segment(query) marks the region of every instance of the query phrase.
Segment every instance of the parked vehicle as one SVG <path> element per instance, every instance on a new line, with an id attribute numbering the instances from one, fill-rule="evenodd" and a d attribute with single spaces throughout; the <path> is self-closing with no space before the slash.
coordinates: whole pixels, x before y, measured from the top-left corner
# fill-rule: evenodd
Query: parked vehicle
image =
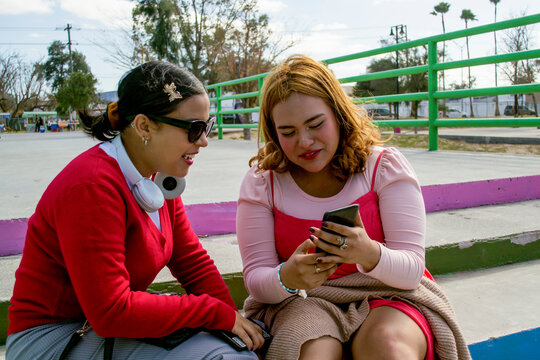
<path id="1" fill-rule="evenodd" d="M 534 111 L 530 110 L 527 106 L 523 105 L 524 106 L 518 105 L 518 115 L 533 115 L 535 114 Z M 507 105 L 504 110 L 504 115 L 506 115 L 510 116 L 515 115 L 514 106 L 512 105 Z"/>
<path id="2" fill-rule="evenodd" d="M 457 109 L 453 108 L 448 108 L 446 112 L 446 116 L 449 118 L 467 118 L 467 114 Z"/>
<path id="3" fill-rule="evenodd" d="M 389 111 L 388 109 L 382 108 L 375 108 L 371 109 L 367 109 L 367 114 L 371 117 L 375 119 L 379 119 L 386 118 L 384 119 L 390 118 L 394 118 L 394 114 Z"/>

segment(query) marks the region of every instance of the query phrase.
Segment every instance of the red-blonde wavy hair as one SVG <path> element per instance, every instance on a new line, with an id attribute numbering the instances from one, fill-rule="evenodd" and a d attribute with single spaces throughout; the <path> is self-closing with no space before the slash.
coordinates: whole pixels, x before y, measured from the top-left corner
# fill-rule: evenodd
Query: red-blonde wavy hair
<path id="1" fill-rule="evenodd" d="M 255 161 L 259 170 L 273 170 L 279 172 L 289 171 L 292 165 L 284 153 L 280 145 L 272 113 L 275 106 L 289 98 L 292 93 L 298 93 L 322 99 L 332 110 L 338 123 L 340 131 L 340 141 L 335 154 L 331 161 L 331 169 L 335 176 L 343 180 L 353 174 L 362 172 L 367 158 L 370 153 L 370 146 L 381 143 L 379 131 L 364 111 L 359 110 L 344 92 L 338 80 L 326 66 L 304 55 L 293 55 L 279 65 L 265 78 L 261 93 L 259 124 L 259 139 L 261 132 L 265 145 L 259 148 L 257 155 L 251 158 L 249 162 L 250 167 Z"/>

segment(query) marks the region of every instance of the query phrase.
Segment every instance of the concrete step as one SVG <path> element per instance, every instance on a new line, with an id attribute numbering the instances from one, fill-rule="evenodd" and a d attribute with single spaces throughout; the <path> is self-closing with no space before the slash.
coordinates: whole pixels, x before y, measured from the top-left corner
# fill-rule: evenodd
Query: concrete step
<path id="1" fill-rule="evenodd" d="M 475 343 L 522 331 L 540 327 L 540 285 L 540 259 L 531 261 L 486 269 L 435 276 L 436 281 L 443 288 L 453 305 L 468 344 Z"/>
<path id="2" fill-rule="evenodd" d="M 540 287 L 540 259 L 527 262 L 474 271 L 435 276 L 436 280 L 444 290 L 452 303 L 466 340 L 469 345 L 531 329 L 536 329 L 540 327 L 540 291 L 537 291 Z M 0 360 L 5 360 L 5 347 L 0 346 Z"/>
<path id="3" fill-rule="evenodd" d="M 428 213 L 426 248 L 429 268 L 433 269 L 445 262 L 440 272 L 468 270 L 479 266 L 497 266 L 490 269 L 435 276 L 452 301 L 468 342 L 472 343 L 515 332 L 539 327 L 540 316 L 531 305 L 540 303 L 533 289 L 537 289 L 539 284 L 532 274 L 539 274 L 539 260 L 525 261 L 540 256 L 540 224 L 537 219 L 540 212 L 540 199 L 503 204 Z M 43 191 L 55 175 L 75 156 L 97 143 L 79 131 L 67 134 L 4 134 L 0 145 L 4 161 L 0 162 L 0 173 L 14 176 L 1 178 L 0 209 L 0 220 L 30 217 Z M 422 186 L 486 180 L 540 175 L 540 156 L 448 151 L 429 152 L 423 149 L 400 149 L 414 167 Z M 210 139 L 210 146 L 197 156 L 196 162 L 187 179 L 188 185 L 183 196 L 184 204 L 200 204 L 233 201 L 237 199 L 241 181 L 247 169 L 248 160 L 256 151 L 257 141 L 221 140 Z M 220 235 L 201 239 L 222 274 L 238 274 L 242 268 L 235 235 Z M 14 274 L 21 256 L 0 257 L 0 305 L 10 299 L 14 281 Z M 173 279 L 166 269 L 154 280 L 159 283 Z M 524 129 L 527 137 L 537 137 L 540 132 L 536 129 Z M 507 266 L 499 265 L 521 261 L 521 263 Z M 220 174 L 218 184 L 213 174 Z M 493 257 L 486 260 L 486 253 Z M 3 350 L 0 346 L 0 360 Z"/>
<path id="4" fill-rule="evenodd" d="M 438 258 L 444 258 L 445 251 L 452 246 L 464 252 L 469 250 L 473 244 L 481 245 L 492 244 L 499 239 L 508 240 L 506 244 L 500 245 L 504 248 L 512 244 L 518 247 L 523 247 L 522 253 L 528 254 L 529 250 L 524 247 L 535 245 L 537 250 L 540 240 L 540 224 L 537 219 L 540 213 L 540 199 L 521 202 L 447 211 L 435 212 L 427 214 L 427 230 L 426 243 L 428 262 L 430 255 L 430 251 L 439 250 Z M 201 238 L 201 242 L 215 262 L 220 273 L 225 274 L 240 273 L 242 269 L 242 263 L 235 234 L 228 234 L 205 237 Z M 0 301 L 8 301 L 11 295 L 15 279 L 14 275 L 20 261 L 21 255 L 0 257 L 0 268 L 3 276 L 0 276 Z M 476 268 L 473 264 L 462 263 L 469 260 L 469 256 L 461 260 L 453 254 L 450 268 L 443 271 L 432 271 L 436 273 L 445 272 L 452 272 Z M 173 281 L 174 279 L 168 270 L 164 268 L 156 278 L 155 282 Z M 514 261 L 505 261 L 502 263 L 517 262 L 530 259 L 515 255 Z M 478 252 L 486 252 L 485 248 L 479 248 Z M 440 264 L 434 264 L 430 268 L 435 268 Z M 535 255 L 540 258 L 540 251 Z M 520 237 L 514 234 L 525 234 Z M 498 254 L 499 258 L 505 254 Z"/>

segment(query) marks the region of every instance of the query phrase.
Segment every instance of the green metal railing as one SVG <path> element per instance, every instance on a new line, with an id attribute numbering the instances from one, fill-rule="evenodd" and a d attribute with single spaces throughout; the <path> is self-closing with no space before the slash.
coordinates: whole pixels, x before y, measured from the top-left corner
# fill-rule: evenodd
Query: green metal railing
<path id="1" fill-rule="evenodd" d="M 428 92 L 421 92 L 368 97 L 352 99 L 357 103 L 363 102 L 385 103 L 428 100 L 428 119 L 384 120 L 372 121 L 380 126 L 393 127 L 427 127 L 429 131 L 429 150 L 438 150 L 438 128 L 445 127 L 517 127 L 535 126 L 540 127 L 540 118 L 491 118 L 457 119 L 438 119 L 438 108 L 437 101 L 442 99 L 500 95 L 505 94 L 524 94 L 540 92 L 540 83 L 525 84 L 495 87 L 438 91 L 437 86 L 438 71 L 523 60 L 540 58 L 540 49 L 522 51 L 442 63 L 437 63 L 437 44 L 445 41 L 533 24 L 540 23 L 540 14 L 537 14 L 518 18 L 410 41 L 339 57 L 323 60 L 328 65 L 355 60 L 422 46 L 427 46 L 428 56 L 428 64 L 354 76 L 338 79 L 342 83 L 352 83 L 424 73 L 428 75 Z M 265 73 L 243 78 L 211 85 L 207 87 L 210 92 L 214 92 L 215 96 L 211 98 L 211 102 L 216 102 L 216 110 L 210 113 L 217 116 L 218 138 L 222 138 L 224 128 L 255 128 L 258 124 L 223 124 L 223 115 L 258 112 L 260 108 L 256 107 L 246 109 L 222 110 L 222 101 L 227 100 L 255 97 L 259 98 L 264 77 L 269 73 Z M 241 83 L 257 81 L 257 91 L 234 95 L 222 96 L 224 88 Z"/>

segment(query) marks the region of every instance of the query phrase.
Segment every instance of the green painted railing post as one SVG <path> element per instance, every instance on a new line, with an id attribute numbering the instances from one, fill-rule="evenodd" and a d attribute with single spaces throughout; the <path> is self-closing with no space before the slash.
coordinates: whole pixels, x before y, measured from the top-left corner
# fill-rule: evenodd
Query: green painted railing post
<path id="1" fill-rule="evenodd" d="M 437 90 L 437 71 L 433 67 L 437 62 L 437 43 L 431 40 L 428 44 L 428 106 L 429 120 L 428 124 L 429 134 L 429 150 L 434 151 L 438 150 L 438 129 L 434 122 L 437 120 L 438 114 L 437 100 L 435 97 L 435 93 Z"/>
<path id="2" fill-rule="evenodd" d="M 540 117 L 520 119 L 510 118 L 438 119 L 438 109 L 437 102 L 441 99 L 455 99 L 467 97 L 486 96 L 492 96 L 506 94 L 528 94 L 540 92 L 540 83 L 525 84 L 482 88 L 452 90 L 438 89 L 437 73 L 441 71 L 476 66 L 540 58 L 540 49 L 525 50 L 507 54 L 490 55 L 471 59 L 438 63 L 437 52 L 437 46 L 441 42 L 508 29 L 514 27 L 540 23 L 540 14 L 523 17 L 437 35 L 343 56 L 321 61 L 327 65 L 334 64 L 391 53 L 402 50 L 428 46 L 428 60 L 427 64 L 340 78 L 339 81 L 344 84 L 391 78 L 410 75 L 427 73 L 428 79 L 428 91 L 422 92 L 382 95 L 352 99 L 356 103 L 386 103 L 420 101 L 428 100 L 428 118 L 418 119 L 390 120 L 373 120 L 376 125 L 387 127 L 429 127 L 429 151 L 438 150 L 438 129 L 446 127 L 508 127 L 540 126 Z M 256 124 L 223 124 L 223 115 L 228 115 L 258 112 L 261 106 L 244 109 L 222 109 L 222 101 L 258 97 L 257 102 L 260 106 L 260 98 L 263 80 L 269 73 L 264 73 L 210 85 L 209 89 L 215 89 L 216 97 L 211 100 L 217 102 L 215 113 L 218 119 L 219 138 L 222 138 L 224 128 L 255 128 Z M 222 96 L 223 87 L 227 87 L 258 80 L 258 91 Z"/>
<path id="3" fill-rule="evenodd" d="M 216 89 L 216 106 L 217 114 L 218 134 L 218 139 L 223 139 L 223 127 L 222 129 L 223 121 L 223 117 L 221 113 L 222 109 L 221 98 L 221 86 L 217 86 Z"/>
<path id="4" fill-rule="evenodd" d="M 264 77 L 259 77 L 258 82 L 258 91 L 257 104 L 260 109 L 261 100 L 262 89 L 264 81 Z M 259 119 L 258 132 L 259 138 L 261 142 L 264 142 L 263 134 L 261 130 L 260 119 L 260 110 L 259 111 Z"/>

